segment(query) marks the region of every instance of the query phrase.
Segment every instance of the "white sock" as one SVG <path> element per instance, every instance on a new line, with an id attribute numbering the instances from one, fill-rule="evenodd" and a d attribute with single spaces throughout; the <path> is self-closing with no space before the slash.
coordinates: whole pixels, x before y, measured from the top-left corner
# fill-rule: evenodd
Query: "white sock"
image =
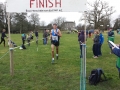
<path id="1" fill-rule="evenodd" d="M 55 55 L 58 56 L 58 54 Z"/>
<path id="2" fill-rule="evenodd" d="M 54 58 L 51 59 L 54 61 Z"/>

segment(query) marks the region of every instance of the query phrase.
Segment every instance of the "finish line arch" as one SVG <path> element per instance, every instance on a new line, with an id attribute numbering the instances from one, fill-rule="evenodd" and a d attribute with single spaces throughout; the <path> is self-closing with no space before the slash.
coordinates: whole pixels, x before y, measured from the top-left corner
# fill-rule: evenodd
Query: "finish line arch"
<path id="1" fill-rule="evenodd" d="M 60 12 L 78 12 L 85 13 L 85 33 L 86 31 L 86 13 L 87 9 L 86 6 L 87 0 L 7 0 L 6 5 L 6 10 L 8 14 L 8 23 L 9 39 L 10 39 L 9 41 L 11 40 L 10 29 L 10 13 L 28 13 L 26 12 L 33 13 L 41 13 L 50 12 L 48 13 L 57 12 L 55 13 Z M 86 85 L 85 87 L 86 70 L 86 42 L 83 46 L 83 54 L 84 54 L 82 59 L 81 60 L 81 76 L 80 80 L 81 78 L 80 85 L 80 90 L 85 90 Z M 14 75 L 13 54 L 13 47 L 11 46 L 9 46 L 10 54 L 10 75 L 12 76 Z M 86 32 L 85 34 L 85 42 L 86 40 Z M 11 43 L 10 41 L 9 43 Z"/>

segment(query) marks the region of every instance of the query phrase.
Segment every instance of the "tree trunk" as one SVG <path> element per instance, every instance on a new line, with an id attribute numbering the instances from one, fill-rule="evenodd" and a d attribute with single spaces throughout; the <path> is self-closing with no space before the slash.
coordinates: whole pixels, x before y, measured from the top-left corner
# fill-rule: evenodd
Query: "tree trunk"
<path id="1" fill-rule="evenodd" d="M 21 33 L 21 25 L 20 27 L 20 35 Z"/>
<path id="2" fill-rule="evenodd" d="M 35 21 L 34 23 L 34 31 L 35 29 Z"/>
<path id="3" fill-rule="evenodd" d="M 94 29 L 99 29 L 99 27 L 100 27 L 98 22 L 95 22 Z"/>

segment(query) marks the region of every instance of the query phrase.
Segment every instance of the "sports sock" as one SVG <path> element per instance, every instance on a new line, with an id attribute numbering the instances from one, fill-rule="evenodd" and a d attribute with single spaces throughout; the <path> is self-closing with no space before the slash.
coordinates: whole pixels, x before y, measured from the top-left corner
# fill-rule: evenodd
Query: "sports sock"
<path id="1" fill-rule="evenodd" d="M 52 58 L 52 61 L 54 61 L 54 58 Z"/>
<path id="2" fill-rule="evenodd" d="M 58 54 L 55 55 L 58 56 Z"/>

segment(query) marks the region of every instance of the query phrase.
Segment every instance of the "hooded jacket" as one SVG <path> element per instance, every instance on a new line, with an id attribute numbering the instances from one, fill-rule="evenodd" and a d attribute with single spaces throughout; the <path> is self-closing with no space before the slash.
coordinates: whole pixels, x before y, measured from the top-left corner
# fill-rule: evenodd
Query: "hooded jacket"
<path id="1" fill-rule="evenodd" d="M 82 44 L 84 41 L 85 43 L 85 38 L 84 31 L 81 31 L 80 35 L 78 37 L 78 41 L 81 42 L 80 44 Z"/>

